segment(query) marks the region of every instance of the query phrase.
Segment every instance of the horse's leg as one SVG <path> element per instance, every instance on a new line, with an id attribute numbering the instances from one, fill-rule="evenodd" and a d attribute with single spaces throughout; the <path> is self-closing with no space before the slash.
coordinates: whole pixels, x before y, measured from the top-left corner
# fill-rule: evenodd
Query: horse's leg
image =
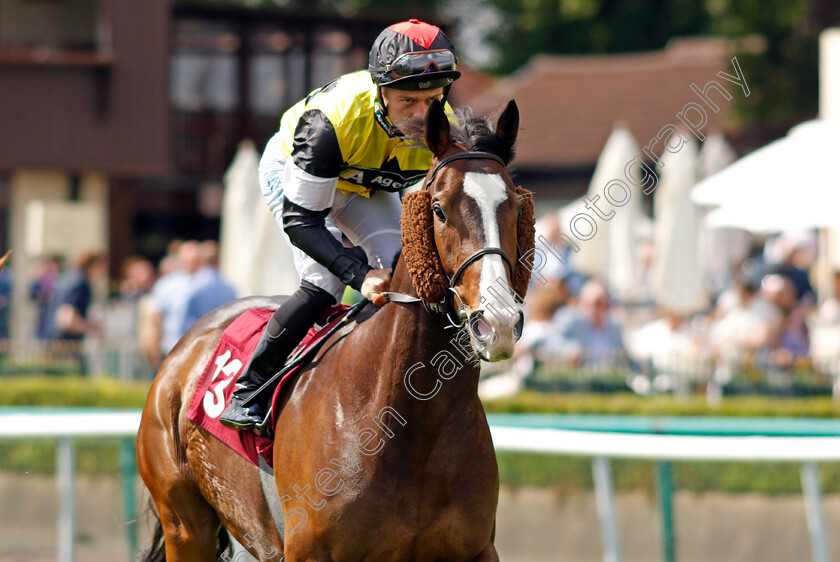
<path id="1" fill-rule="evenodd" d="M 194 497 L 181 493 L 174 493 L 171 497 L 156 503 L 165 535 L 166 557 L 167 562 L 208 561 L 216 562 L 216 543 L 219 530 L 219 519 L 215 512 L 200 496 Z M 220 532 L 226 532 L 223 528 Z"/>
<path id="2" fill-rule="evenodd" d="M 141 473 L 155 503 L 160 519 L 162 529 L 164 533 L 166 557 L 168 562 L 187 561 L 216 561 L 216 536 L 219 525 L 219 519 L 215 512 L 199 493 L 188 486 L 183 480 L 174 460 L 167 454 L 164 446 L 150 447 L 142 446 L 149 443 L 149 432 L 142 432 L 139 440 L 138 457 Z"/>
<path id="3" fill-rule="evenodd" d="M 489 543 L 481 553 L 474 560 L 474 562 L 499 562 L 500 559 L 493 543 Z"/>
<path id="4" fill-rule="evenodd" d="M 184 561 L 216 561 L 216 536 L 219 525 L 219 519 L 215 512 L 199 493 L 190 487 L 183 480 L 174 460 L 167 454 L 165 446 L 149 447 L 143 445 L 149 443 L 149 432 L 141 432 L 138 451 L 138 458 L 142 476 L 156 505 L 165 539 L 166 558 L 169 562 Z"/>
<path id="5" fill-rule="evenodd" d="M 137 445 L 138 469 L 157 507 L 165 542 L 166 559 L 170 562 L 189 561 L 216 561 L 216 537 L 219 526 L 219 518 L 194 485 L 190 485 L 184 478 L 184 471 L 190 471 L 185 463 L 177 461 L 183 454 L 176 421 L 173 424 L 172 402 L 171 397 L 178 397 L 178 389 L 172 389 L 173 378 L 159 377 L 151 390 L 138 434 Z"/>

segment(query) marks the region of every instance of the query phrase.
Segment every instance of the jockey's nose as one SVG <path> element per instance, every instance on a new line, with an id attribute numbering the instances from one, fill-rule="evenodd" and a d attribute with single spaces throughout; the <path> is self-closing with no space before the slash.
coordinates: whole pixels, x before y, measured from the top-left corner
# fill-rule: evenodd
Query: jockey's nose
<path id="1" fill-rule="evenodd" d="M 430 103 L 419 103 L 414 104 L 412 117 L 417 118 L 424 120 Z"/>

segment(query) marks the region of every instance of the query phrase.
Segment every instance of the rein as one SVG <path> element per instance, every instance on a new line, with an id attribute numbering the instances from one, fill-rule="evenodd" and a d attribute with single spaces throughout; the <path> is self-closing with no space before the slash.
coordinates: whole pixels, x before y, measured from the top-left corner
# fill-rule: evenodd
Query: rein
<path id="1" fill-rule="evenodd" d="M 475 252 L 462 262 L 453 275 L 450 277 L 445 268 L 438 249 L 432 237 L 435 252 L 441 265 L 441 269 L 449 284 L 449 295 L 440 302 L 432 303 L 402 293 L 392 292 L 383 293 L 386 301 L 405 304 L 414 303 L 420 303 L 432 314 L 444 314 L 453 328 L 462 328 L 466 321 L 465 306 L 461 297 L 454 287 L 468 266 L 486 255 L 492 254 L 499 255 L 508 266 L 511 274 L 513 274 L 514 266 L 511 259 L 501 248 L 491 247 L 483 248 Z M 441 159 L 428 175 L 424 184 L 424 188 L 427 192 L 435 180 L 439 170 L 454 161 L 465 159 L 489 159 L 497 162 L 506 168 L 505 162 L 498 156 L 492 153 L 477 151 L 464 151 L 447 156 Z M 457 297 L 458 303 L 453 302 Z"/>

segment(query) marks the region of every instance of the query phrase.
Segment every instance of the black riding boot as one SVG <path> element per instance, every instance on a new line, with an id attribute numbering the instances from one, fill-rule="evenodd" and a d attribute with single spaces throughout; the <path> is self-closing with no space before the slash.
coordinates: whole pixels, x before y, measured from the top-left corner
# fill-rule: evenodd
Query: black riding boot
<path id="1" fill-rule="evenodd" d="M 246 407 L 242 402 L 247 399 L 271 377 L 282 368 L 289 353 L 298 345 L 312 325 L 336 300 L 329 293 L 305 281 L 301 286 L 271 317 L 243 373 L 238 380 L 230 403 L 220 418 L 220 422 L 226 426 L 237 429 L 258 428 L 264 422 L 273 391 L 267 389 Z"/>

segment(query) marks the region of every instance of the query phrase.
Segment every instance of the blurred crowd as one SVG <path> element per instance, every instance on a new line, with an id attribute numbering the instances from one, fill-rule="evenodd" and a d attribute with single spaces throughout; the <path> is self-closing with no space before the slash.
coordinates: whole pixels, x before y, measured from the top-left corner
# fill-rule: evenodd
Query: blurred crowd
<path id="1" fill-rule="evenodd" d="M 620 372 L 632 389 L 643 394 L 679 390 L 698 384 L 722 387 L 746 373 L 755 379 L 804 373 L 824 374 L 828 380 L 840 380 L 840 302 L 834 297 L 820 299 L 810 281 L 815 260 L 815 243 L 807 238 L 774 237 L 761 240 L 747 259 L 735 265 L 730 273 L 709 283 L 712 306 L 691 315 L 682 314 L 658 305 L 650 290 L 630 302 L 615 298 L 604 280 L 577 271 L 572 254 L 565 250 L 566 263 L 558 259 L 534 276 L 525 303 L 526 325 L 514 359 L 505 367 L 522 382 L 538 373 L 583 373 L 591 377 Z M 69 344 L 70 353 L 85 372 L 94 370 L 81 343 L 95 341 L 101 347 L 124 348 L 131 376 L 152 376 L 163 359 L 188 329 L 205 313 L 237 297 L 237 290 L 219 274 L 217 242 L 189 240 L 171 242 L 167 255 L 156 264 L 141 256 L 132 256 L 120 264 L 118 279 L 108 280 L 108 259 L 99 252 L 87 252 L 70 264 L 54 256 L 40 260 L 30 273 L 29 298 L 37 310 L 33 336 L 38 341 Z M 10 272 L 0 274 L 0 338 L 9 338 L 7 304 L 11 298 Z M 835 276 L 836 294 L 840 294 L 840 271 Z"/>
<path id="2" fill-rule="evenodd" d="M 650 290 L 642 291 L 643 297 L 627 303 L 613 298 L 605 281 L 576 272 L 573 259 L 564 264 L 557 260 L 552 272 L 542 271 L 543 280 L 533 277 L 525 305 L 526 320 L 523 337 L 517 348 L 513 372 L 523 380 L 539 372 L 559 373 L 584 370 L 592 376 L 621 372 L 632 389 L 643 394 L 666 391 L 685 391 L 699 385 L 721 388 L 740 377 L 759 384 L 773 378 L 790 383 L 797 374 L 806 373 L 829 384 L 840 375 L 840 305 L 836 297 L 819 299 L 810 279 L 816 256 L 815 240 L 806 237 L 781 235 L 761 240 L 749 257 L 733 267 L 729 275 L 708 284 L 712 305 L 689 316 L 660 306 Z M 840 271 L 835 274 L 836 294 L 840 294 Z"/>
<path id="3" fill-rule="evenodd" d="M 88 251 L 68 265 L 59 257 L 48 257 L 37 262 L 30 275 L 29 298 L 37 309 L 33 337 L 38 340 L 55 344 L 52 349 L 66 349 L 66 355 L 73 357 L 84 373 L 97 369 L 90 364 L 90 355 L 81 342 L 96 342 L 96 347 L 122 350 L 130 356 L 130 376 L 151 376 L 167 354 L 198 318 L 217 307 L 237 298 L 236 289 L 222 278 L 218 269 L 218 246 L 215 241 L 177 240 L 169 245 L 167 255 L 156 265 L 144 257 L 133 255 L 120 264 L 119 277 L 112 283 L 108 278 L 108 262 L 105 254 Z"/>

